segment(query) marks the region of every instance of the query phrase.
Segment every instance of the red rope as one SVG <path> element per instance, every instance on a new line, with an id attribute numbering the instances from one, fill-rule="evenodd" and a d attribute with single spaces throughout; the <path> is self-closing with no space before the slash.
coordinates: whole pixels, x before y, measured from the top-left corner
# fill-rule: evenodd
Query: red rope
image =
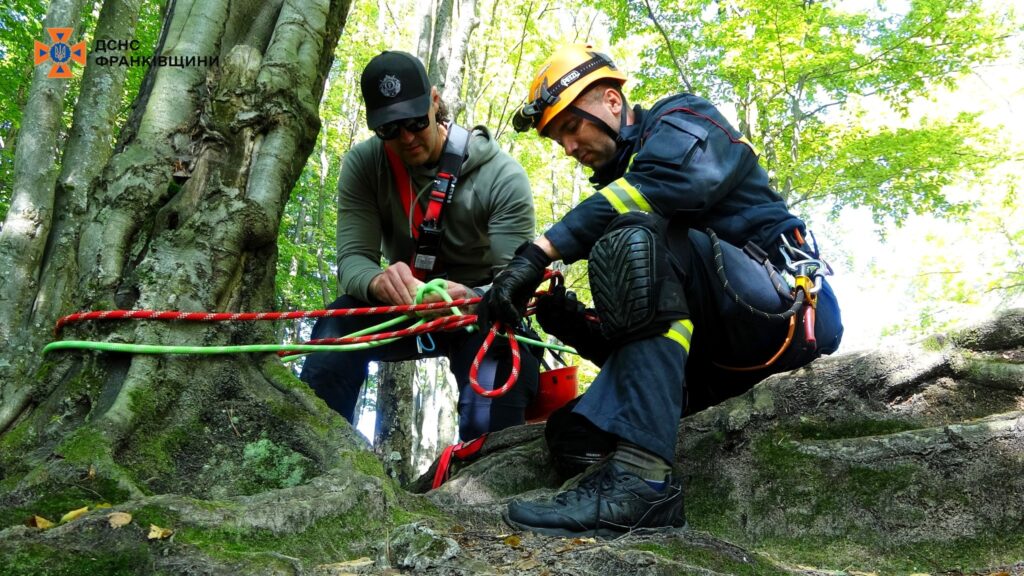
<path id="1" fill-rule="evenodd" d="M 512 331 L 508 330 L 501 322 L 495 322 L 489 331 L 474 360 L 469 373 L 470 385 L 476 393 L 487 398 L 499 397 L 508 392 L 518 379 L 521 361 L 518 342 L 515 338 Z M 495 337 L 499 333 L 499 329 L 505 329 L 507 335 L 512 356 L 512 367 L 508 378 L 504 384 L 499 388 L 489 391 L 483 388 L 478 382 L 478 372 L 480 365 Z"/>
<path id="2" fill-rule="evenodd" d="M 176 321 L 212 322 L 221 321 L 254 321 L 363 315 L 401 313 L 443 309 L 458 306 L 464 306 L 479 303 L 480 297 L 454 300 L 450 302 L 436 302 L 414 305 L 391 306 L 282 312 L 249 312 L 225 313 L 136 310 L 115 310 L 82 312 L 69 315 L 59 319 L 55 327 L 55 334 L 59 333 L 65 325 L 84 321 L 107 320 L 138 319 Z"/>
<path id="3" fill-rule="evenodd" d="M 476 323 L 477 315 L 460 315 L 458 316 L 447 316 L 428 321 L 418 326 L 389 332 L 384 332 L 359 336 L 316 339 L 304 343 L 308 345 L 324 345 L 349 344 L 371 342 L 394 338 L 398 338 L 436 331 L 453 331 Z M 303 353 L 296 351 L 282 351 L 277 353 L 280 356 L 285 356 Z"/>
<path id="4" fill-rule="evenodd" d="M 86 321 L 137 319 L 172 321 L 212 322 L 225 321 L 258 321 L 343 316 L 406 313 L 442 309 L 460 306 L 466 306 L 478 303 L 481 299 L 477 297 L 450 301 L 411 305 L 282 312 L 248 312 L 226 313 L 137 310 L 116 310 L 81 312 L 60 318 L 55 325 L 55 335 L 59 335 L 64 325 Z M 490 398 L 501 396 L 508 392 L 516 382 L 520 373 L 521 359 L 518 341 L 502 323 L 496 322 L 491 327 L 472 364 L 469 375 L 471 386 L 477 394 Z M 311 340 L 306 344 L 347 344 L 371 342 L 420 334 L 435 331 L 451 331 L 477 323 L 477 315 L 446 316 L 425 322 L 418 326 L 395 331 L 360 336 Z M 509 342 L 512 358 L 512 366 L 509 377 L 500 388 L 488 391 L 479 384 L 478 373 L 481 364 L 496 336 L 500 334 L 499 330 L 504 330 Z M 552 287 L 559 283 L 563 277 L 557 272 L 547 271 L 544 279 L 552 281 Z M 295 352 L 278 352 L 279 356 L 295 354 Z M 526 315 L 532 314 L 533 308 L 531 304 Z"/>

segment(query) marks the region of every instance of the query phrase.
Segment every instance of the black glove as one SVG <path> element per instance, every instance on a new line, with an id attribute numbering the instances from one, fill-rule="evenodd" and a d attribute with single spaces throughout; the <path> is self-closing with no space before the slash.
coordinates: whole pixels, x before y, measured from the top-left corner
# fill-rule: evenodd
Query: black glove
<path id="1" fill-rule="evenodd" d="M 510 327 L 517 325 L 524 314 L 529 299 L 543 280 L 545 269 L 552 261 L 539 246 L 527 241 L 517 249 L 514 257 L 504 269 L 495 278 L 490 289 L 483 297 L 478 309 L 478 324 L 482 330 L 490 329 L 490 322 L 499 321 Z"/>
<path id="2" fill-rule="evenodd" d="M 551 292 L 538 298 L 536 309 L 537 318 L 546 333 L 554 336 L 564 343 L 575 348 L 580 355 L 600 366 L 607 358 L 611 351 L 611 345 L 601 332 L 600 323 L 593 311 L 589 311 L 578 301 L 575 292 L 565 290 L 565 286 L 556 286 Z"/>

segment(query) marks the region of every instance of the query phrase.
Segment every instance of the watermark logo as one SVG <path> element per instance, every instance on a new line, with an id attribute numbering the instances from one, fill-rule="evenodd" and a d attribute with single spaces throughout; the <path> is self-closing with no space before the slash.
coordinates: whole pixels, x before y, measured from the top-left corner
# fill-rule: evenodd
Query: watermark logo
<path id="1" fill-rule="evenodd" d="M 116 39 L 98 38 L 93 45 L 94 63 L 99 66 L 148 67 L 175 67 L 179 68 L 219 66 L 219 56 L 173 55 L 161 55 L 157 56 L 135 55 L 140 49 L 142 44 L 136 39 Z"/>
<path id="2" fill-rule="evenodd" d="M 73 28 L 46 28 L 47 32 L 51 38 L 52 44 L 48 45 L 38 41 L 35 42 L 34 53 L 34 60 L 36 66 L 48 61 L 52 62 L 47 78 L 72 78 L 70 60 L 84 66 L 86 62 L 86 48 L 84 40 L 71 46 L 70 39 Z"/>

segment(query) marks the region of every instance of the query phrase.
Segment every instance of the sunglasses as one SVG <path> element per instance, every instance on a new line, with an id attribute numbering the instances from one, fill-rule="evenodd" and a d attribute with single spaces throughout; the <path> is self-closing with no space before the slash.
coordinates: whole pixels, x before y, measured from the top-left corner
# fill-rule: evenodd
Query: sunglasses
<path id="1" fill-rule="evenodd" d="M 413 133 L 421 131 L 427 128 L 430 123 L 430 118 L 428 114 L 421 117 L 408 118 L 387 123 L 374 129 L 375 134 L 382 140 L 390 140 L 398 137 L 402 128 L 408 132 Z"/>

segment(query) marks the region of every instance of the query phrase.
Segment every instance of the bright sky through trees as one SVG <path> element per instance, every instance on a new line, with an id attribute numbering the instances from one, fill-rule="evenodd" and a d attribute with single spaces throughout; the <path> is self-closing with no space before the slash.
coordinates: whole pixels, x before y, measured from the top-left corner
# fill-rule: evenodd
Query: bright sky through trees
<path id="1" fill-rule="evenodd" d="M 871 218 L 864 210 L 847 210 L 835 225 L 836 241 L 850 251 L 849 269 L 839 271 L 833 282 L 843 307 L 845 332 L 843 351 L 875 346 L 882 335 L 896 327 L 922 323 L 920 331 L 925 334 L 949 321 L 972 321 L 987 317 L 995 306 L 1024 306 L 1022 295 L 1005 302 L 987 292 L 994 266 L 1004 273 L 1021 266 L 1019 237 L 1024 229 L 1024 212 L 1011 195 L 1014 186 L 1024 178 L 1024 135 L 1020 128 L 1024 105 L 1024 52 L 1019 41 L 1009 43 L 1014 53 L 998 62 L 978 69 L 955 91 L 937 90 L 930 99 L 922 99 L 911 107 L 909 119 L 901 119 L 876 99 L 865 99 L 859 105 L 876 108 L 872 118 L 889 125 L 915 122 L 922 117 L 951 117 L 962 111 L 980 112 L 977 130 L 1000 135 L 998 141 L 1017 159 L 1000 165 L 989 183 L 969 187 L 953 186 L 948 192 L 958 200 L 973 200 L 983 207 L 966 222 L 948 221 L 928 216 L 911 216 L 903 228 L 887 228 L 885 242 L 872 232 Z M 1016 262 L 999 262 L 1008 250 L 1007 239 L 1000 231 L 1002 225 L 1018 236 Z M 1001 218 L 1001 222 L 992 222 L 994 216 Z M 918 320 L 923 312 L 927 319 Z"/>

